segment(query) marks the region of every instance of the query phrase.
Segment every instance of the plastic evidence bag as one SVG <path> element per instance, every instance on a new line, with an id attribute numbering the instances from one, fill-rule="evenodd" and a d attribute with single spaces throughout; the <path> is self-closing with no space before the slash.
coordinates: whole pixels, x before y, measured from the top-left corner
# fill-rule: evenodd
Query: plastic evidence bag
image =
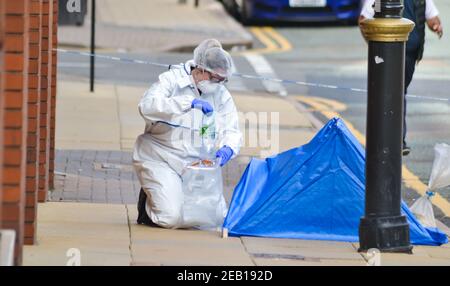
<path id="1" fill-rule="evenodd" d="M 182 212 L 183 221 L 182 222 L 183 227 L 191 227 L 201 229 L 207 229 L 216 230 L 222 226 L 225 217 L 227 213 L 227 208 L 223 193 L 223 186 L 222 171 L 219 163 L 215 160 L 199 160 L 185 167 L 182 176 L 182 180 L 184 196 L 184 202 Z"/>
<path id="2" fill-rule="evenodd" d="M 434 148 L 435 152 L 435 156 L 429 182 L 427 191 L 425 195 L 420 198 L 412 205 L 410 209 L 416 216 L 419 221 L 426 227 L 436 227 L 436 224 L 431 200 L 434 195 L 437 189 L 444 188 L 450 185 L 450 146 L 444 143 L 436 144 Z"/>

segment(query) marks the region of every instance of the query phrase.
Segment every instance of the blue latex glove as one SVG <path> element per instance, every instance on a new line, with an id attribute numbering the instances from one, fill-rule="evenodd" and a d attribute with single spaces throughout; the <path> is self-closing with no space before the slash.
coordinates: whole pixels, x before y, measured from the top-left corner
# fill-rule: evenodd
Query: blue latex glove
<path id="1" fill-rule="evenodd" d="M 210 115 L 213 111 L 213 107 L 207 102 L 203 100 L 198 99 L 194 99 L 192 102 L 191 107 L 194 108 L 199 109 L 206 115 Z"/>
<path id="2" fill-rule="evenodd" d="M 225 165 L 231 158 L 232 157 L 234 152 L 233 151 L 231 148 L 225 145 L 216 152 L 216 158 L 219 158 L 220 160 L 220 165 L 221 167 Z"/>

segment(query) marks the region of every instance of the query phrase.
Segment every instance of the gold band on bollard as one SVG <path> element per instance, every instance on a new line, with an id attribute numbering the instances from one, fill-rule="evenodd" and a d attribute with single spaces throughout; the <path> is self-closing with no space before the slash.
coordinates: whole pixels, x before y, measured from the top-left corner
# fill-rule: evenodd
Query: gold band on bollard
<path id="1" fill-rule="evenodd" d="M 373 19 L 367 19 L 361 22 L 361 29 L 364 36 L 366 40 L 370 41 L 383 42 L 405 42 L 408 40 L 409 34 L 413 29 L 415 24 L 411 20 L 403 18 L 399 19 L 387 18 L 375 18 Z"/>

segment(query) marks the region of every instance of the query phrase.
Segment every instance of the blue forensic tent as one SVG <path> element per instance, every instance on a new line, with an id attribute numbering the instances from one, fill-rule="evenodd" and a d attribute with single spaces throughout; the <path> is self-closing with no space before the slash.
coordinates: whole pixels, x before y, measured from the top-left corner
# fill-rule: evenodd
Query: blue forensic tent
<path id="1" fill-rule="evenodd" d="M 227 228 L 230 236 L 253 236 L 318 240 L 332 240 L 354 242 L 359 241 L 358 232 L 360 218 L 364 215 L 365 175 L 365 150 L 347 128 L 341 119 L 333 118 L 308 144 L 262 160 L 253 158 L 234 191 L 228 214 L 222 227 Z M 423 227 L 408 208 L 406 204 L 402 202 L 402 213 L 407 216 L 410 227 L 410 236 L 412 244 L 429 245 L 439 245 L 448 242 L 446 235 L 436 228 L 432 229 Z"/>

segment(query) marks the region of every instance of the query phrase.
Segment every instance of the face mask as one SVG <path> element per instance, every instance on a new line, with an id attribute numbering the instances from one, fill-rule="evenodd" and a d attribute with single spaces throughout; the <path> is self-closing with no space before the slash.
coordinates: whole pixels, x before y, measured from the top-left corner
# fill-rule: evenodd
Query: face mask
<path id="1" fill-rule="evenodd" d="M 220 84 L 216 83 L 212 83 L 211 81 L 207 80 L 202 80 L 204 81 L 200 81 L 197 85 L 198 89 L 203 93 L 208 94 L 210 94 L 218 92 L 220 88 Z"/>

